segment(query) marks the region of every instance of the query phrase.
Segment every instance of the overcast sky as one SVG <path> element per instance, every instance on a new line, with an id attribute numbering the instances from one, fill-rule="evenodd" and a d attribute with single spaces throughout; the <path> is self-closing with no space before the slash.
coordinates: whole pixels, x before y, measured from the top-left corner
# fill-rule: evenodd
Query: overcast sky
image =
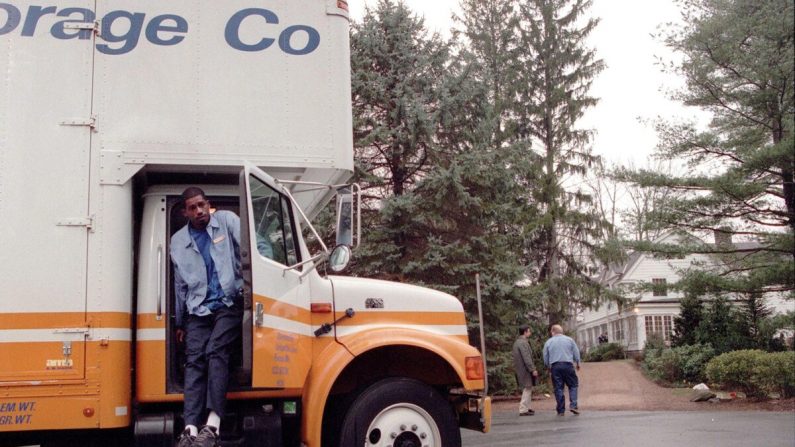
<path id="1" fill-rule="evenodd" d="M 657 137 L 650 123 L 644 124 L 640 119 L 651 120 L 659 116 L 669 119 L 688 119 L 695 113 L 667 99 L 665 91 L 682 85 L 682 81 L 674 76 L 663 74 L 655 63 L 655 57 L 672 58 L 672 54 L 656 39 L 651 36 L 662 23 L 679 20 L 679 12 L 672 0 L 594 0 L 591 13 L 602 20 L 591 36 L 590 46 L 596 48 L 598 57 L 604 60 L 607 67 L 594 82 L 591 94 L 600 98 L 600 103 L 581 120 L 578 127 L 595 129 L 597 133 L 593 145 L 594 153 L 602 155 L 610 162 L 633 161 L 636 166 L 643 166 L 657 143 Z M 452 23 L 451 16 L 458 8 L 458 0 L 404 0 L 409 7 L 425 18 L 426 27 L 447 37 Z M 353 20 L 361 20 L 365 4 L 374 6 L 378 0 L 349 0 L 350 10 Z"/>

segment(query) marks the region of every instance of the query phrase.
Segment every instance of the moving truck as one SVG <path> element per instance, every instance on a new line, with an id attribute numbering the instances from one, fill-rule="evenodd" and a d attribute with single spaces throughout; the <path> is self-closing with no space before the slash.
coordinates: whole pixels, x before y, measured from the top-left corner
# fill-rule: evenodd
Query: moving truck
<path id="1" fill-rule="evenodd" d="M 241 264 L 245 280 L 243 328 L 234 357 L 227 418 L 222 422 L 222 446 L 460 446 L 460 428 L 489 431 L 491 405 L 486 393 L 482 354 L 470 346 L 462 304 L 452 296 L 420 287 L 339 275 L 358 240 L 356 187 L 346 184 L 353 170 L 348 10 L 346 0 L 63 0 L 0 0 L 0 292 L 0 446 L 126 445 L 171 446 L 180 430 L 185 349 L 176 339 L 173 273 L 169 252 L 170 236 L 185 223 L 178 196 L 187 185 L 203 186 L 215 208 L 230 210 L 241 216 Z M 327 248 L 310 222 L 332 199 L 339 211 L 339 246 Z"/>

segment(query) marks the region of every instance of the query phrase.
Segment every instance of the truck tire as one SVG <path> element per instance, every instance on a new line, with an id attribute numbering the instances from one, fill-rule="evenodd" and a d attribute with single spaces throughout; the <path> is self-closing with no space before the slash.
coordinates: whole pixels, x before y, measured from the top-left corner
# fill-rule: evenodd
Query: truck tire
<path id="1" fill-rule="evenodd" d="M 436 390 L 421 382 L 406 378 L 390 378 L 375 383 L 358 396 L 345 416 L 340 433 L 340 446 L 373 447 L 393 446 L 398 447 L 461 447 L 460 431 L 451 406 Z"/>

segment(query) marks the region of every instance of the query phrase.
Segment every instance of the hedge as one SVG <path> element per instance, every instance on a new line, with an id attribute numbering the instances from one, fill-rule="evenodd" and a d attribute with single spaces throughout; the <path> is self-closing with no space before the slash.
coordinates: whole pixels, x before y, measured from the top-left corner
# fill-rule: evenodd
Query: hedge
<path id="1" fill-rule="evenodd" d="M 795 396 L 795 352 L 791 351 L 785 352 L 769 353 L 759 350 L 739 350 L 726 353 L 713 358 L 707 365 L 706 374 L 709 382 L 724 389 L 734 389 L 744 391 L 750 395 L 761 397 L 774 393 L 778 393 L 783 397 L 790 397 Z"/>
<path id="2" fill-rule="evenodd" d="M 655 380 L 670 383 L 678 383 L 682 382 L 695 383 L 704 381 L 704 367 L 715 355 L 714 349 L 709 345 L 696 344 L 683 346 L 671 349 L 650 349 L 645 352 L 643 368 L 649 376 Z"/>
<path id="3" fill-rule="evenodd" d="M 608 343 L 599 345 L 588 352 L 584 359 L 585 361 L 596 362 L 623 359 L 625 358 L 625 352 L 623 347 L 616 343 Z"/>

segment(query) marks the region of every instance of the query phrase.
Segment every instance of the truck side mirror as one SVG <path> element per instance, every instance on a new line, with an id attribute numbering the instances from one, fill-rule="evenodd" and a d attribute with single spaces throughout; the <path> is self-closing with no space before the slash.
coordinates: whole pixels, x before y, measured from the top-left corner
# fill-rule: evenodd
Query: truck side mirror
<path id="1" fill-rule="evenodd" d="M 328 262 L 329 267 L 333 272 L 338 273 L 343 272 L 347 267 L 351 259 L 351 250 L 349 246 L 345 245 L 337 245 L 332 251 L 329 257 Z"/>
<path id="2" fill-rule="evenodd" d="M 352 191 L 350 187 L 338 189 L 337 197 L 336 246 L 344 245 L 349 247 L 353 247 L 353 223 L 354 215 L 353 208 L 354 200 Z"/>

